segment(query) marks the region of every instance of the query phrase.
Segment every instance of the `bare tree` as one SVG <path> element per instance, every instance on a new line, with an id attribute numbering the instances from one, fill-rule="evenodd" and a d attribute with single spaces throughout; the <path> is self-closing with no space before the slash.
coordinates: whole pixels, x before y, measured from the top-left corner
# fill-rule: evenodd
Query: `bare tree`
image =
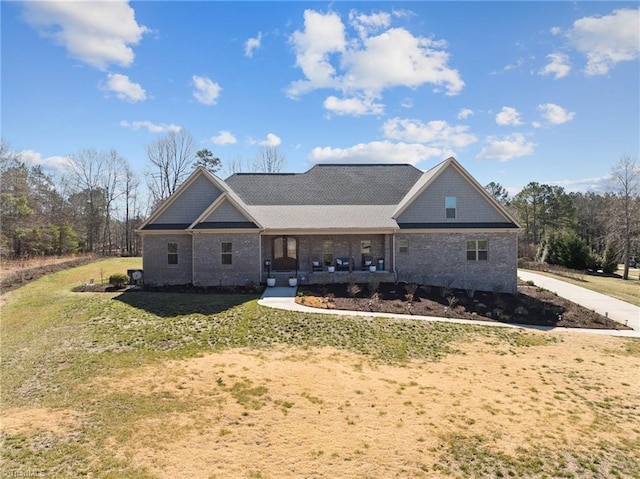
<path id="1" fill-rule="evenodd" d="M 133 210 L 135 216 L 135 202 L 137 195 L 137 189 L 139 185 L 139 179 L 133 170 L 127 165 L 124 172 L 123 187 L 124 185 L 125 216 L 124 225 L 124 249 L 127 255 L 132 255 L 133 249 L 133 238 L 130 217 L 131 219 L 131 210 Z"/>
<path id="2" fill-rule="evenodd" d="M 222 173 L 225 178 L 237 173 L 251 171 L 252 167 L 250 163 L 247 159 L 240 156 L 237 156 L 231 160 L 225 161 L 224 165 L 222 169 Z"/>
<path id="3" fill-rule="evenodd" d="M 274 173 L 281 172 L 286 165 L 286 156 L 280 152 L 277 146 L 265 145 L 260 148 L 253 165 L 253 171 L 268 173 Z"/>
<path id="4" fill-rule="evenodd" d="M 94 252 L 103 218 L 104 202 L 104 198 L 102 188 L 104 171 L 106 167 L 105 156 L 92 148 L 82 150 L 75 154 L 70 156 L 69 168 L 71 175 L 71 184 L 73 189 L 80 195 L 78 198 L 85 203 L 86 213 L 84 216 L 86 231 L 86 250 Z"/>
<path id="5" fill-rule="evenodd" d="M 100 181 L 105 198 L 105 217 L 102 242 L 103 254 L 110 252 L 112 245 L 112 239 L 111 234 L 112 230 L 111 225 L 112 214 L 115 201 L 125 193 L 124 188 L 124 175 L 128 168 L 126 160 L 120 156 L 116 150 L 112 149 L 105 157 L 103 174 Z"/>
<path id="6" fill-rule="evenodd" d="M 638 205 L 640 194 L 640 166 L 635 158 L 625 155 L 611 168 L 611 187 L 615 196 L 609 204 L 609 230 L 612 241 L 617 243 L 621 246 L 624 265 L 623 279 L 627 280 L 629 273 L 629 261 L 631 254 L 632 242 L 637 241 L 640 233 L 640 210 Z"/>
<path id="7" fill-rule="evenodd" d="M 145 176 L 147 184 L 153 200 L 156 204 L 170 196 L 187 177 L 194 163 L 196 152 L 196 146 L 192 136 L 183 129 L 177 132 L 171 131 L 146 147 L 146 152 L 151 165 Z"/>

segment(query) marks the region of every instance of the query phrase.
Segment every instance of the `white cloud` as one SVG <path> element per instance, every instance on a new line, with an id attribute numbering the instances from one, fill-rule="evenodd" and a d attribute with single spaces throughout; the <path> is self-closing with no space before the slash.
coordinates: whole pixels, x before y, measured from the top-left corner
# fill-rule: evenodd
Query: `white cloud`
<path id="1" fill-rule="evenodd" d="M 416 37 L 404 28 L 388 28 L 391 16 L 383 13 L 363 15 L 351 11 L 350 18 L 358 36 L 349 37 L 341 19 L 334 11 L 326 14 L 307 9 L 304 14 L 304 29 L 295 31 L 291 38 L 296 56 L 296 65 L 302 69 L 305 79 L 291 83 L 287 92 L 292 98 L 316 89 L 328 88 L 340 90 L 350 96 L 355 92 L 366 95 L 379 97 L 382 90 L 399 86 L 415 88 L 428 83 L 445 89 L 447 95 L 455 95 L 461 91 L 464 84 L 457 70 L 448 67 L 449 55 L 444 49 L 447 43 L 420 36 Z M 386 29 L 375 36 L 371 35 L 374 31 Z"/>
<path id="2" fill-rule="evenodd" d="M 222 130 L 217 133 L 219 134 L 210 138 L 212 142 L 217 145 L 225 145 L 236 144 L 237 140 L 235 136 L 230 132 L 226 130 Z"/>
<path id="3" fill-rule="evenodd" d="M 370 34 L 388 27 L 391 23 L 391 15 L 386 12 L 373 13 L 370 15 L 359 13 L 352 9 L 349 14 L 349 21 L 351 25 L 358 33 L 361 38 L 366 38 Z"/>
<path id="4" fill-rule="evenodd" d="M 554 53 L 547 55 L 549 62 L 544 68 L 539 71 L 539 75 L 548 75 L 553 74 L 555 79 L 559 79 L 567 76 L 571 69 L 568 55 L 561 53 Z"/>
<path id="5" fill-rule="evenodd" d="M 570 112 L 556 104 L 550 103 L 545 104 L 540 104 L 537 108 L 540 113 L 547 123 L 551 124 L 556 125 L 562 124 L 570 121 L 574 118 L 575 114 L 574 112 Z"/>
<path id="6" fill-rule="evenodd" d="M 523 124 L 520 118 L 520 113 L 514 108 L 505 106 L 496 116 L 495 120 L 498 125 L 506 126 L 509 125 L 515 126 Z"/>
<path id="7" fill-rule="evenodd" d="M 463 148 L 473 143 L 477 142 L 477 138 L 468 132 L 468 127 L 463 125 L 450 125 L 445 121 L 431 121 L 427 123 L 423 123 L 417 120 L 394 118 L 384 123 L 383 128 L 384 133 L 387 138 L 412 142 L 427 143 L 434 147 L 451 148 Z"/>
<path id="8" fill-rule="evenodd" d="M 245 50 L 244 54 L 248 57 L 252 57 L 253 55 L 254 50 L 258 49 L 261 45 L 262 33 L 258 31 L 258 36 L 254 38 L 249 38 L 245 43 Z"/>
<path id="9" fill-rule="evenodd" d="M 119 99 L 131 102 L 143 101 L 147 99 L 146 91 L 142 88 L 140 84 L 131 81 L 128 76 L 115 73 L 109 73 L 107 76 L 107 83 L 103 87 L 104 90 L 114 92 Z"/>
<path id="10" fill-rule="evenodd" d="M 584 178 L 580 179 L 570 180 L 550 181 L 549 184 L 561 186 L 566 190 L 570 192 L 587 192 L 585 191 L 603 192 L 607 191 L 611 177 L 612 176 L 604 176 L 602 177 Z"/>
<path id="11" fill-rule="evenodd" d="M 474 115 L 474 111 L 470 109 L 466 108 L 462 108 L 457 115 L 457 118 L 460 119 L 465 119 L 473 115 Z"/>
<path id="12" fill-rule="evenodd" d="M 196 75 L 193 75 L 192 80 L 194 88 L 193 95 L 199 102 L 205 105 L 214 105 L 218 98 L 222 89 L 219 85 L 208 78 Z"/>
<path id="13" fill-rule="evenodd" d="M 359 163 L 395 163 L 416 165 L 416 164 L 434 157 L 439 158 L 449 155 L 449 152 L 419 144 L 395 143 L 388 141 L 376 141 L 374 142 L 358 144 L 348 148 L 317 147 L 312 150 L 309 156 L 310 161 L 314 163 L 342 163 L 346 162 Z"/>
<path id="14" fill-rule="evenodd" d="M 619 62 L 626 61 L 634 61 L 640 55 L 640 43 L 638 39 L 638 26 L 640 22 L 640 8 L 635 9 L 624 9 L 614 10 L 612 14 L 599 17 L 584 17 L 575 21 L 567 36 L 572 46 L 587 56 L 587 64 L 585 70 L 586 75 L 604 75 Z"/>
<path id="15" fill-rule="evenodd" d="M 268 133 L 267 136 L 266 140 L 259 142 L 260 145 L 265 146 L 273 147 L 277 146 L 281 144 L 281 138 L 276 135 L 272 133 Z"/>
<path id="16" fill-rule="evenodd" d="M 291 37 L 296 56 L 296 65 L 299 66 L 307 79 L 294 82 L 289 89 L 289 94 L 295 97 L 317 88 L 337 87 L 338 83 L 334 78 L 335 70 L 328 59 L 330 54 L 343 51 L 346 45 L 344 26 L 339 16 L 335 13 L 322 14 L 311 10 L 304 10 L 304 31 L 296 30 Z"/>
<path id="17" fill-rule="evenodd" d="M 66 49 L 71 56 L 103 71 L 112 63 L 126 68 L 133 63 L 135 56 L 131 46 L 139 43 L 143 35 L 149 31 L 146 27 L 138 24 L 135 19 L 135 13 L 127 1 L 115 0 L 114 1 L 84 2 L 53 1 L 33 2 L 22 2 L 25 21 L 44 36 L 52 38 Z"/>
<path id="18" fill-rule="evenodd" d="M 485 146 L 477 157 L 480 160 L 497 160 L 503 162 L 514 158 L 533 154 L 535 145 L 527 141 L 523 134 L 517 133 L 500 139 L 496 137 L 487 137 L 487 146 Z"/>
<path id="19" fill-rule="evenodd" d="M 45 168 L 53 170 L 62 170 L 71 166 L 72 162 L 71 158 L 67 156 L 54 156 L 43 158 L 41 154 L 32 150 L 23 150 L 17 153 L 21 161 L 22 161 L 29 166 L 37 166 L 39 165 Z"/>
<path id="20" fill-rule="evenodd" d="M 138 121 L 134 121 L 130 122 L 125 120 L 120 121 L 121 127 L 130 129 L 136 131 L 144 128 L 151 133 L 178 132 L 183 128 L 173 124 L 165 125 L 167 124 L 159 124 L 146 120 Z"/>
<path id="21" fill-rule="evenodd" d="M 338 115 L 350 115 L 354 116 L 369 115 L 375 115 L 382 114 L 384 110 L 384 105 L 380 103 L 375 103 L 375 98 L 372 97 L 362 98 L 353 97 L 340 99 L 334 96 L 328 96 L 322 105 L 328 110 Z"/>
<path id="22" fill-rule="evenodd" d="M 413 108 L 414 104 L 413 103 L 413 99 L 408 97 L 401 102 L 400 106 L 408 109 Z"/>

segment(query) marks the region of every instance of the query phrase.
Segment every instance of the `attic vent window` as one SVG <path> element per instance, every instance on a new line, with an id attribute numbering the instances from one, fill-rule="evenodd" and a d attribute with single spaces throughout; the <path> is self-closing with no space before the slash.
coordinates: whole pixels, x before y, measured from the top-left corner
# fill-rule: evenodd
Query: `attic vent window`
<path id="1" fill-rule="evenodd" d="M 455 219 L 457 216 L 457 210 L 456 206 L 457 200 L 456 202 L 456 197 L 446 197 L 445 200 L 445 216 L 447 220 L 451 219 Z"/>

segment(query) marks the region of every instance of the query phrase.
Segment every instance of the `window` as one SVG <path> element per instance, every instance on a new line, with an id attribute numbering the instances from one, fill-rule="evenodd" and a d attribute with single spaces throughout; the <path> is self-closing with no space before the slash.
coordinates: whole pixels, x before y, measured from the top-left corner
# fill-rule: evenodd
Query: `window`
<path id="1" fill-rule="evenodd" d="M 334 248 L 333 241 L 326 240 L 328 241 L 323 241 L 322 245 L 323 251 L 323 260 L 324 264 L 328 266 L 334 264 L 334 252 L 333 254 Z"/>
<path id="2" fill-rule="evenodd" d="M 407 253 L 408 251 L 408 240 L 406 239 L 399 239 L 398 242 L 398 252 L 401 253 Z"/>
<path id="3" fill-rule="evenodd" d="M 178 263 L 178 244 L 175 242 L 169 242 L 167 251 L 168 251 L 168 264 L 171 265 L 177 265 Z"/>
<path id="4" fill-rule="evenodd" d="M 456 208 L 456 197 L 446 197 L 445 200 L 445 215 L 446 219 L 455 219 L 457 215 Z"/>
<path id="5" fill-rule="evenodd" d="M 467 254 L 467 261 L 486 261 L 488 258 L 488 240 L 467 240 L 466 244 Z"/>
<path id="6" fill-rule="evenodd" d="M 221 245 L 221 264 L 224 265 L 231 265 L 232 263 L 233 250 L 231 242 L 222 242 Z"/>

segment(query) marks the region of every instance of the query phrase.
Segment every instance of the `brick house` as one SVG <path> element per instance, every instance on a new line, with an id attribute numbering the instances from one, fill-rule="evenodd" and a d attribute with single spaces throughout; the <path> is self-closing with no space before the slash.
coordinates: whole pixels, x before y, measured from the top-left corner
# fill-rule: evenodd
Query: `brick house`
<path id="1" fill-rule="evenodd" d="M 453 157 L 424 172 L 409 165 L 387 164 L 354 165 L 350 164 L 316 165 L 305 173 L 290 174 L 237 173 L 224 181 L 200 167 L 137 230 L 143 239 L 143 266 L 145 283 L 152 285 L 192 284 L 196 286 L 240 285 L 266 282 L 268 273 L 281 280 L 295 275 L 301 283 L 366 282 L 375 274 L 380 281 L 407 281 L 433 285 L 512 293 L 516 291 L 518 223 L 507 210 L 487 193 Z"/>

